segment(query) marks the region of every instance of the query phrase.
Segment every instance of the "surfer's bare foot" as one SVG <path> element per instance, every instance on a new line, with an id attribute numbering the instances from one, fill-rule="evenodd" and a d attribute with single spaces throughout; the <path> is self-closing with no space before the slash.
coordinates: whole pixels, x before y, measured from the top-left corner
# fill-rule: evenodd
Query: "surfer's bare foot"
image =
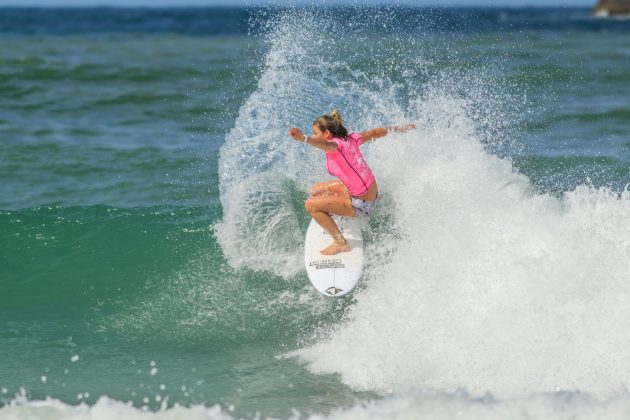
<path id="1" fill-rule="evenodd" d="M 347 252 L 351 249 L 347 241 L 341 242 L 334 241 L 330 246 L 329 246 L 320 251 L 321 254 L 326 255 L 334 255 L 343 252 Z"/>

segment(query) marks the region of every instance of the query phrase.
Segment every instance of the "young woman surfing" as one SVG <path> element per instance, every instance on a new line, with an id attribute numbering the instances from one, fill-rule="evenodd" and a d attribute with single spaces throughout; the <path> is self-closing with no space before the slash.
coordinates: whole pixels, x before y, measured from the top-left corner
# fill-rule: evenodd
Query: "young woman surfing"
<path id="1" fill-rule="evenodd" d="M 329 115 L 322 115 L 315 120 L 312 126 L 313 136 L 306 136 L 297 128 L 289 129 L 288 134 L 296 140 L 303 142 L 326 152 L 326 166 L 329 173 L 340 179 L 315 184 L 311 189 L 311 194 L 305 203 L 305 207 L 315 221 L 327 231 L 333 239 L 333 243 L 319 252 L 325 255 L 332 255 L 350 250 L 350 247 L 330 214 L 352 217 L 367 217 L 372 213 L 378 198 L 378 190 L 374 175 L 363 158 L 358 146 L 386 135 L 391 131 L 404 132 L 416 127 L 412 124 L 401 126 L 382 127 L 362 132 L 348 134 L 339 113 L 334 109 Z"/>

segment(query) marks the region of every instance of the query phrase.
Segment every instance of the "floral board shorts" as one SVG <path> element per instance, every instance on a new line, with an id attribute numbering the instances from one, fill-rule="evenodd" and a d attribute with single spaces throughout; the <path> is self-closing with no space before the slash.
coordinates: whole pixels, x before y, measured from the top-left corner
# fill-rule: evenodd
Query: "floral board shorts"
<path id="1" fill-rule="evenodd" d="M 379 199 L 378 194 L 374 201 L 369 201 L 361 199 L 357 197 L 351 197 L 352 206 L 355 210 L 356 217 L 369 217 L 374 210 Z"/>

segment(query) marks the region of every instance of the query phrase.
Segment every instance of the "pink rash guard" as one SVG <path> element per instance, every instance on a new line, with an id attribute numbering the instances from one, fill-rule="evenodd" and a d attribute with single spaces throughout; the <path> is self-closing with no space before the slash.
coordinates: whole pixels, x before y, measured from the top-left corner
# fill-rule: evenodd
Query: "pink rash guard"
<path id="1" fill-rule="evenodd" d="M 359 149 L 363 141 L 360 133 L 351 133 L 345 140 L 340 138 L 334 138 L 328 141 L 338 144 L 335 151 L 326 152 L 326 168 L 330 174 L 339 178 L 347 188 L 351 196 L 357 197 L 366 193 L 374 181 L 375 177 L 365 161 Z"/>

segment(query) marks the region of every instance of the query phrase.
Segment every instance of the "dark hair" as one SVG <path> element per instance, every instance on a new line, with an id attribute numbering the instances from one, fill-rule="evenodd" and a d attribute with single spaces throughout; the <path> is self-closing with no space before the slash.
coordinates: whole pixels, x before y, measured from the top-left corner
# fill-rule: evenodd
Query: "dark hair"
<path id="1" fill-rule="evenodd" d="M 319 117 L 314 121 L 313 125 L 315 125 L 323 132 L 329 130 L 332 135 L 336 138 L 340 138 L 345 139 L 348 135 L 348 130 L 344 127 L 342 119 L 338 111 L 333 109 L 328 115 L 323 115 Z"/>

